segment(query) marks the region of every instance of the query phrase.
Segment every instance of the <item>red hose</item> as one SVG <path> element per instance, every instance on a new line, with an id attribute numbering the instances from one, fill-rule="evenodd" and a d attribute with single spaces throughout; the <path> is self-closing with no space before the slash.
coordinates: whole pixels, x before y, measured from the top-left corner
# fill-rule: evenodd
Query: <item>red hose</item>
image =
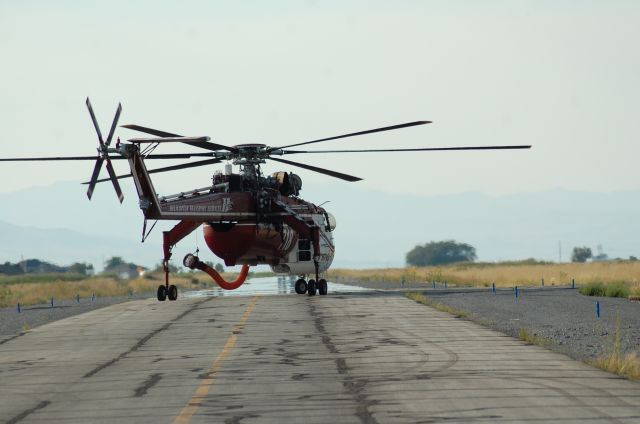
<path id="1" fill-rule="evenodd" d="M 243 265 L 239 275 L 234 281 L 230 282 L 225 281 L 221 275 L 214 269 L 203 262 L 198 261 L 197 268 L 205 272 L 212 277 L 212 278 L 222 289 L 229 290 L 234 290 L 240 287 L 245 281 L 249 271 L 249 265 Z"/>

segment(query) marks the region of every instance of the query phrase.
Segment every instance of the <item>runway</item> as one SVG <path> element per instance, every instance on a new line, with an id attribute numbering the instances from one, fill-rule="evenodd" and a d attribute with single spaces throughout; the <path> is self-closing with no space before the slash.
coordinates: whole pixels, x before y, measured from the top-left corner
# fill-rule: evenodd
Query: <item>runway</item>
<path id="1" fill-rule="evenodd" d="M 0 344 L 0 423 L 86 423 L 93 422 L 192 423 L 364 423 L 591 422 L 640 423 L 640 383 L 624 380 L 538 346 L 531 346 L 497 332 L 410 301 L 399 294 L 363 291 L 311 297 L 292 294 L 212 297 L 181 297 L 177 302 L 135 301 L 116 305 L 48 324 Z"/>

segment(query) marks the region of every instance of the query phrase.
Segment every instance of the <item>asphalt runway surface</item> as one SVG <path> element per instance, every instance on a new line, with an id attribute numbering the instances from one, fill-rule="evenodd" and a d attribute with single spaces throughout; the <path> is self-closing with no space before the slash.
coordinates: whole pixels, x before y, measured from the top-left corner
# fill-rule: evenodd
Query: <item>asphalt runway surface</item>
<path id="1" fill-rule="evenodd" d="M 377 423 L 578 422 L 640 423 L 640 383 L 619 378 L 541 347 L 528 345 L 509 336 L 410 301 L 398 293 L 353 291 L 312 297 L 292 294 L 269 294 L 212 297 L 202 294 L 162 303 L 152 299 L 117 304 L 40 326 L 21 336 L 0 341 L 0 423 L 58 423 L 125 422 L 174 423 Z"/>

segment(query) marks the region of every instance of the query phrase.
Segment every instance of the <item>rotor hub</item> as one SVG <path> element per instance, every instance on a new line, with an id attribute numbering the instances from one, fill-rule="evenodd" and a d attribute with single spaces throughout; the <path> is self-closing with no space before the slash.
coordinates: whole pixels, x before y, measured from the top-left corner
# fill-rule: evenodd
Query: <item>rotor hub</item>
<path id="1" fill-rule="evenodd" d="M 233 146 L 238 151 L 234 155 L 234 165 L 246 165 L 250 164 L 255 165 L 266 163 L 266 159 L 270 156 L 266 145 L 264 144 L 251 143 L 249 144 L 244 144 Z"/>

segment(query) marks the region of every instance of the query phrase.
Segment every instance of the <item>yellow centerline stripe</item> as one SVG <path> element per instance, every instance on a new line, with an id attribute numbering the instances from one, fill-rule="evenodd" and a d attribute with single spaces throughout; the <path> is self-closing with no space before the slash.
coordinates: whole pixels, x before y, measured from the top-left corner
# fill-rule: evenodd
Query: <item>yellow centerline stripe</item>
<path id="1" fill-rule="evenodd" d="M 216 357 L 212 363 L 207 373 L 207 378 L 203 379 L 190 400 L 173 422 L 175 424 L 188 424 L 204 399 L 208 394 L 215 380 L 215 375 L 230 352 L 236 344 L 237 340 L 236 334 L 243 329 L 245 324 L 256 304 L 258 298 L 256 295 L 250 302 L 237 325 L 233 326 L 232 331 L 222 350 Z"/>

